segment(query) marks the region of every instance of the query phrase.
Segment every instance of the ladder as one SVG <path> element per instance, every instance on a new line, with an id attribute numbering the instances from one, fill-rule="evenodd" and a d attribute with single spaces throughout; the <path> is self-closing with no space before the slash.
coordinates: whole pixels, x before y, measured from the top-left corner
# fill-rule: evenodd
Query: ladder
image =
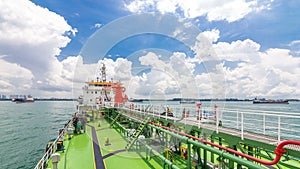
<path id="1" fill-rule="evenodd" d="M 110 125 L 111 126 L 116 122 L 121 115 L 120 112 L 113 120 Z"/>
<path id="2" fill-rule="evenodd" d="M 129 150 L 138 138 L 140 134 L 141 134 L 143 130 L 146 126 L 147 124 L 151 119 L 151 117 L 149 116 L 147 117 L 142 121 L 137 129 L 131 136 L 129 139 L 129 140 L 125 148 L 127 150 Z"/>

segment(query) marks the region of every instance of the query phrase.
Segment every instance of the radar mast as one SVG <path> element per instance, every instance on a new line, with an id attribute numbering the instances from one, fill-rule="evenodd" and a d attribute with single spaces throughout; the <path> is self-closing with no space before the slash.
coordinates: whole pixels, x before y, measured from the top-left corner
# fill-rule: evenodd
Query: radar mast
<path id="1" fill-rule="evenodd" d="M 101 73 L 101 77 L 103 82 L 106 82 L 106 67 L 104 63 L 102 63 Z"/>

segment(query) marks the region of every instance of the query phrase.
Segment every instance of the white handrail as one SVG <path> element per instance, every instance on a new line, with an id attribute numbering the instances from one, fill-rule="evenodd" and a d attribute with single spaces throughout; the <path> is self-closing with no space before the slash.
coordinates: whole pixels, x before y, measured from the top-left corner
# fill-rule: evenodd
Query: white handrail
<path id="1" fill-rule="evenodd" d="M 214 113 L 214 107 L 201 107 L 200 111 L 199 113 L 196 105 L 191 106 L 187 105 L 186 107 L 182 105 L 167 105 L 172 111 L 173 115 L 177 118 L 181 118 L 183 109 L 190 111 L 189 119 L 185 118 L 183 122 L 187 124 L 190 122 L 194 121 L 198 122 L 195 125 L 199 127 L 201 126 L 201 122 L 200 118 L 196 118 L 200 116 L 202 117 L 206 117 L 210 120 L 215 120 L 216 122 L 215 130 L 218 132 L 219 130 L 219 121 L 222 121 L 222 126 L 228 128 L 234 128 L 240 131 L 240 135 L 243 140 L 246 131 L 249 135 L 251 132 L 267 136 L 277 137 L 277 141 L 281 141 L 283 139 L 295 139 L 300 140 L 300 131 L 295 129 L 300 127 L 300 123 L 291 123 L 287 122 L 290 119 L 294 119 L 298 122 L 300 121 L 300 113 L 290 112 L 272 111 L 260 110 L 238 109 L 217 109 L 215 114 L 204 114 L 207 112 Z M 165 111 L 163 106 L 156 104 L 157 105 L 143 104 L 137 104 L 139 107 L 140 113 L 146 114 L 146 111 L 150 112 L 151 116 L 156 116 L 163 117 L 159 114 Z M 146 107 L 151 107 L 151 110 L 146 110 L 145 106 Z M 166 113 L 166 115 L 164 118 L 169 118 Z M 294 134 L 290 134 L 291 132 L 295 132 Z M 195 120 L 191 119 L 195 118 Z"/>
<path id="2" fill-rule="evenodd" d="M 64 128 L 62 132 L 60 133 L 59 134 L 53 142 L 47 151 L 39 161 L 35 167 L 34 169 L 44 169 L 44 167 L 45 163 L 47 163 L 54 151 L 55 153 L 56 149 L 56 145 L 55 147 L 56 144 L 59 140 L 66 132 L 69 126 L 72 121 L 71 119 Z"/>

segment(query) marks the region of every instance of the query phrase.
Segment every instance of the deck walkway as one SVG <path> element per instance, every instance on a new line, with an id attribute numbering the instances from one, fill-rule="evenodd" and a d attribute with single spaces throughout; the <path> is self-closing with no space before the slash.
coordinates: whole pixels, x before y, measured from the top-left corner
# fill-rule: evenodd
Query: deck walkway
<path id="1" fill-rule="evenodd" d="M 113 128 L 111 128 L 109 123 L 103 118 L 102 118 L 90 123 L 90 125 L 94 126 L 96 132 L 104 163 L 106 168 L 116 168 L 129 169 L 152 168 L 161 168 L 160 164 L 156 161 L 154 160 L 150 160 L 146 162 L 145 161 L 141 156 L 145 156 L 145 153 L 141 152 L 140 153 L 131 151 L 125 151 L 124 149 L 127 143 L 127 140 L 122 137 L 118 131 L 117 131 Z"/>
<path id="2" fill-rule="evenodd" d="M 100 148 L 96 132 L 95 127 L 88 124 L 89 127 L 91 127 L 92 133 L 92 139 L 93 145 L 94 157 L 95 161 L 96 169 L 104 169 L 106 168 L 104 163 L 102 154 Z"/>

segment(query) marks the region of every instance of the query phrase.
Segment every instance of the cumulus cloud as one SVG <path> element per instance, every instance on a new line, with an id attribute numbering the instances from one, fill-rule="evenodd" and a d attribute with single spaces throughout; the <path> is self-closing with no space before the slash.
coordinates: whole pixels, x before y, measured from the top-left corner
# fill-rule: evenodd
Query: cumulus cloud
<path id="1" fill-rule="evenodd" d="M 229 22 L 233 22 L 241 19 L 251 12 L 256 12 L 267 9 L 270 9 L 271 7 L 272 0 L 266 0 L 262 1 L 252 0 L 248 1 L 244 0 L 230 0 L 232 1 L 224 0 L 215 0 L 211 1 L 199 0 L 195 1 L 191 0 L 185 1 L 187 0 L 145 0 L 147 1 L 141 0 L 134 0 L 125 5 L 126 9 L 132 12 L 141 12 L 158 11 L 162 13 L 175 13 L 178 11 L 182 11 L 184 17 L 191 18 L 195 18 L 201 16 L 206 16 L 209 21 L 225 20 Z"/>
<path id="2" fill-rule="evenodd" d="M 137 96 L 140 97 L 147 94 L 147 96 L 154 98 L 158 98 L 160 97 L 164 98 L 181 97 L 198 97 L 199 95 L 193 73 L 195 68 L 195 64 L 191 62 L 185 53 L 175 52 L 173 54 L 168 60 L 162 60 L 160 56 L 152 52 L 148 52 L 147 54 L 140 57 L 139 59 L 140 63 L 148 68 L 150 65 L 151 69 L 149 72 L 143 73 L 139 80 L 139 86 L 136 91 Z"/>
<path id="3" fill-rule="evenodd" d="M 230 43 L 220 42 L 213 46 L 223 61 L 234 61 L 238 66 L 222 65 L 224 73 L 225 71 L 226 83 L 226 97 L 235 97 L 242 98 L 246 97 L 251 98 L 255 97 L 282 98 L 299 98 L 300 89 L 300 81 L 299 83 L 300 76 L 298 72 L 300 72 L 300 58 L 290 54 L 290 50 L 284 49 L 272 48 L 265 51 L 259 51 L 260 45 L 253 41 L 248 39 L 242 41 L 240 40 Z"/>
<path id="4" fill-rule="evenodd" d="M 26 76 L 19 77 L 20 82 L 21 81 L 25 80 L 26 87 L 34 89 L 37 93 L 40 90 L 44 91 L 45 89 L 49 91 L 61 90 L 61 86 L 68 86 L 66 92 L 70 90 L 71 81 L 62 76 L 62 63 L 57 60 L 56 56 L 60 54 L 61 48 L 65 47 L 70 41 L 70 36 L 75 36 L 77 29 L 71 27 L 64 19 L 64 18 L 49 10 L 36 5 L 30 1 L 25 0 L 21 0 L 14 2 L 8 0 L 0 1 L 0 8 L 2 9 L 0 12 L 0 45 L 1 67 L 10 65 Z M 8 77 L 4 76 L 4 74 L 10 74 L 13 76 L 17 76 L 17 72 L 10 71 L 7 69 L 1 71 L 1 76 L 8 84 L 12 80 Z M 0 92 L 8 93 L 9 92 L 22 92 L 22 88 L 17 86 L 14 82 L 13 86 L 17 87 L 16 90 L 7 91 L 1 90 Z"/>
<path id="5" fill-rule="evenodd" d="M 74 98 L 78 96 L 82 93 L 82 88 L 85 82 L 94 80 L 97 80 L 97 76 L 101 81 L 101 68 L 104 64 L 106 68 L 106 80 L 109 81 L 113 80 L 114 81 L 119 81 L 123 83 L 127 87 L 139 81 L 138 78 L 135 80 L 131 73 L 132 69 L 132 63 L 126 59 L 122 58 L 117 58 L 115 61 L 111 59 L 107 58 L 100 60 L 96 63 L 88 64 L 84 64 L 82 56 L 78 56 L 76 57 L 70 57 L 62 62 L 64 66 L 62 70 L 64 70 L 64 74 L 71 78 L 72 76 L 73 83 L 72 85 Z M 136 84 L 135 86 L 134 84 L 129 93 L 134 92 Z"/>
<path id="6" fill-rule="evenodd" d="M 247 40 L 240 40 L 234 41 L 230 43 L 224 42 L 220 42 L 216 44 L 213 45 L 216 53 L 221 60 L 223 59 L 229 61 L 247 61 L 260 59 L 257 56 L 260 49 L 260 45 L 257 43 L 249 39 L 245 39 Z"/>
<path id="7" fill-rule="evenodd" d="M 272 48 L 261 52 L 260 44 L 250 39 L 239 40 L 230 42 L 219 42 L 220 31 L 216 29 L 200 33 L 191 48 L 195 52 L 195 56 L 190 58 L 185 53 L 175 52 L 167 59 L 153 52 L 144 53 L 137 62 L 143 67 L 138 69 L 139 73 L 133 74 L 133 61 L 123 58 L 113 60 L 108 58 L 93 64 L 83 64 L 82 56 L 71 56 L 60 62 L 55 56 L 59 55 L 62 48 L 66 46 L 77 32 L 76 28 L 72 28 L 62 17 L 29 1 L 21 0 L 16 3 L 6 0 L 2 0 L 0 4 L 0 40 L 0 93 L 8 94 L 12 92 L 23 93 L 30 89 L 32 95 L 64 97 L 77 97 L 80 93 L 84 81 L 95 79 L 99 74 L 99 68 L 103 62 L 107 68 L 107 80 L 121 81 L 127 88 L 127 93 L 132 97 L 147 98 L 161 98 L 184 97 L 209 98 L 221 96 L 225 93 L 227 97 L 250 98 L 257 97 L 271 97 L 300 98 L 300 58 L 296 57 L 299 50 L 299 41 L 290 42 L 291 49 Z M 166 1 L 148 0 L 144 1 L 134 0 L 125 6 L 132 12 L 141 12 L 149 10 L 157 10 L 163 13 L 173 13 L 180 10 L 186 17 L 193 18 L 200 16 L 206 16 L 208 20 L 225 20 L 232 22 L 242 18 L 251 12 L 269 8 L 271 3 L 263 3 L 256 1 L 235 0 L 231 1 L 182 1 L 178 0 Z M 173 36 L 179 39 L 187 38 L 181 29 L 174 29 Z M 198 71 L 200 63 L 205 65 L 207 71 Z M 182 25 L 187 28 L 191 27 L 190 23 Z M 73 85 L 73 96 L 71 90 Z M 102 26 L 96 24 L 95 27 Z"/>
<path id="8" fill-rule="evenodd" d="M 82 85 L 82 80 L 92 75 L 101 63 L 105 63 L 107 70 L 107 76 L 122 82 L 126 86 L 129 97 L 138 98 L 160 99 L 178 97 L 211 98 L 222 98 L 226 97 L 249 98 L 257 97 L 278 98 L 299 98 L 300 94 L 300 81 L 299 83 L 300 75 L 296 72 L 300 72 L 300 59 L 290 54 L 290 50 L 284 49 L 272 48 L 265 51 L 261 51 L 260 46 L 257 42 L 249 39 L 233 41 L 229 43 L 217 41 L 219 32 L 217 29 L 210 32 L 206 32 L 203 34 L 209 35 L 205 42 L 209 50 L 203 50 L 203 45 L 194 45 L 196 53 L 195 57 L 187 57 L 185 53 L 175 52 L 167 59 L 154 52 L 143 53 L 138 60 L 142 67 L 137 70 L 141 72 L 131 73 L 134 71 L 133 62 L 127 59 L 121 58 L 114 60 L 107 58 L 100 62 L 94 64 L 84 65 L 79 56 L 79 61 L 76 68 L 80 68 L 78 80 L 82 79 L 78 86 L 78 91 Z M 206 59 L 199 60 L 198 56 L 209 56 L 210 52 L 215 52 L 215 58 Z M 203 71 L 199 71 L 199 64 L 203 64 L 211 67 Z M 201 43 L 203 33 L 196 43 Z M 219 59 L 219 62 L 210 63 L 215 59 Z M 201 51 L 201 55 L 196 52 Z M 234 63 L 234 65 L 226 63 Z"/>
<path id="9" fill-rule="evenodd" d="M 32 83 L 33 75 L 31 71 L 15 63 L 10 63 L 0 59 L 0 70 L 1 74 L 0 87 L 2 92 L 8 92 L 16 90 L 21 92 L 25 92 L 27 90 L 31 88 Z"/>
<path id="10" fill-rule="evenodd" d="M 219 36 L 215 34 L 218 34 L 218 31 L 213 31 L 209 33 L 207 32 L 203 32 L 199 34 L 196 38 L 197 39 L 195 43 L 191 48 L 195 53 L 194 61 L 200 63 L 204 61 L 218 60 L 215 50 L 212 46 L 212 43 L 217 36 Z"/>

